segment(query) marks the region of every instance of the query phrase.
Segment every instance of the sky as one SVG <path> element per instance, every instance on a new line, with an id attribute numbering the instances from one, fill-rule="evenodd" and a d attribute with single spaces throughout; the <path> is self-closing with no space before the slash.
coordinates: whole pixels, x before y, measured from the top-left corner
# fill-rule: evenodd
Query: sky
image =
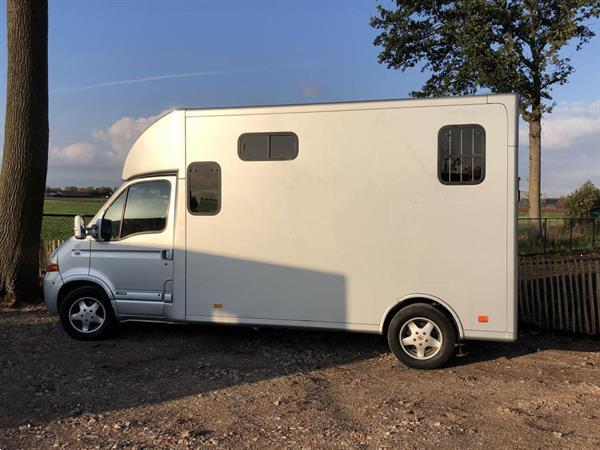
<path id="1" fill-rule="evenodd" d="M 376 13 L 377 0 L 101 0 L 49 0 L 49 45 L 50 137 L 48 186 L 119 185 L 123 159 L 136 136 L 162 112 L 174 108 L 365 100 L 408 97 L 411 90 L 418 89 L 427 78 L 417 70 L 405 72 L 390 70 L 377 62 L 378 49 L 372 43 L 377 31 L 369 27 L 369 18 Z M 554 89 L 555 111 L 543 121 L 542 191 L 549 197 L 568 193 L 590 178 L 600 188 L 600 35 L 578 52 L 571 46 L 565 50 L 576 69 L 568 84 Z M 4 122 L 6 87 L 6 1 L 0 1 L 0 121 Z M 519 167 L 522 189 L 526 190 L 528 166 L 527 131 L 522 121 Z M 598 22 L 592 28 L 600 34 Z M 0 144 L 5 133 L 0 129 Z"/>

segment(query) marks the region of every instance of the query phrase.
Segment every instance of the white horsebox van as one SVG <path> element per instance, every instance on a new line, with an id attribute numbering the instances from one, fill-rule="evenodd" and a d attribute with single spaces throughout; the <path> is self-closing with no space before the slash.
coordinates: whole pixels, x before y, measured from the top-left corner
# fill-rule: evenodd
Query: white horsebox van
<path id="1" fill-rule="evenodd" d="M 259 107 L 175 110 L 161 117 L 141 134 L 130 150 L 123 167 L 123 183 L 86 228 L 80 215 L 75 220 L 75 235 L 54 252 L 44 282 L 45 300 L 51 312 L 58 312 L 68 334 L 86 340 L 105 337 L 117 322 L 133 320 L 233 324 L 314 328 L 385 334 L 392 352 L 407 366 L 430 369 L 444 365 L 461 339 L 515 341 L 517 330 L 516 287 L 516 229 L 518 98 L 511 94 L 482 96 Z"/>

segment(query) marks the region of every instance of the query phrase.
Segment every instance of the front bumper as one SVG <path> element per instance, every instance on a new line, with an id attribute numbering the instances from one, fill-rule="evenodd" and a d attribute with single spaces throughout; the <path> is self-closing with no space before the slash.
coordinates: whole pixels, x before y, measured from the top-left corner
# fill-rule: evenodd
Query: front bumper
<path id="1" fill-rule="evenodd" d="M 56 271 L 57 272 L 47 272 L 44 277 L 43 282 L 43 292 L 44 300 L 50 313 L 58 313 L 58 303 L 57 305 L 58 295 L 59 291 L 63 284 L 62 275 L 61 277 L 60 272 Z"/>

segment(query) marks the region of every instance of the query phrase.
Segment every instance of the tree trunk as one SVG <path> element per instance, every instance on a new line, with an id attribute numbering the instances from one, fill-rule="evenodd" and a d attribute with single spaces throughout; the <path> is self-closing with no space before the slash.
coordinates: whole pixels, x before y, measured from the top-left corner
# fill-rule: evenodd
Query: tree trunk
<path id="1" fill-rule="evenodd" d="M 534 119 L 529 122 L 529 215 L 530 221 L 529 232 L 530 238 L 536 239 L 540 239 L 542 235 L 541 226 L 541 203 L 540 198 L 541 176 L 541 119 Z"/>
<path id="2" fill-rule="evenodd" d="M 48 10 L 47 0 L 7 0 L 8 61 L 7 72 L 7 93 L 3 158 L 0 180 L 0 286 L 8 303 L 15 305 L 39 300 L 38 260 L 42 216 L 48 157 L 48 67 L 47 62 Z"/>

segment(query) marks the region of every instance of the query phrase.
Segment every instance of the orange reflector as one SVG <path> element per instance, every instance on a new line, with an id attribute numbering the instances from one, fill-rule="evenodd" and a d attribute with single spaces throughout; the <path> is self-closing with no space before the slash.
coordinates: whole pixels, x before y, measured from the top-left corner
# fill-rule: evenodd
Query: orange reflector
<path id="1" fill-rule="evenodd" d="M 222 308 L 222 304 L 218 303 L 213 305 L 215 309 L 216 308 L 218 309 Z"/>
<path id="2" fill-rule="evenodd" d="M 486 315 L 479 315 L 478 318 L 478 322 L 483 323 L 487 323 L 488 321 L 488 316 Z"/>
<path id="3" fill-rule="evenodd" d="M 59 270 L 59 265 L 57 264 L 51 264 L 47 266 L 46 271 L 49 272 L 58 272 Z"/>

